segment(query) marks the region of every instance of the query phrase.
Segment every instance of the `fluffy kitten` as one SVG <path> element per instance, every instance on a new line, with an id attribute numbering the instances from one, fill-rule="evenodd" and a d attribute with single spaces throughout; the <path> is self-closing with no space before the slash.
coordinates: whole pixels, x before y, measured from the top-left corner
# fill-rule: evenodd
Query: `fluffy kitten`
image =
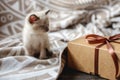
<path id="1" fill-rule="evenodd" d="M 49 29 L 49 22 L 47 14 L 48 14 L 49 10 L 45 10 L 47 11 L 43 10 L 45 11 L 31 13 L 26 17 L 25 21 L 25 25 L 23 29 L 23 42 L 25 50 L 26 55 L 33 56 L 35 56 L 36 53 L 39 54 L 39 58 L 42 59 L 48 58 L 48 57 L 52 55 L 52 54 L 46 51 L 50 51 L 50 46 L 48 38 L 48 34 L 47 33 Z"/>

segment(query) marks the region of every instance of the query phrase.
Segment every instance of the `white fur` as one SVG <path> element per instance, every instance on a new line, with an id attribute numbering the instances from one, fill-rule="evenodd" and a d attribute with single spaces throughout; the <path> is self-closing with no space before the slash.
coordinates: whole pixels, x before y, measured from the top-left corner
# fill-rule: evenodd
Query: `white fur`
<path id="1" fill-rule="evenodd" d="M 26 17 L 25 21 L 25 25 L 23 29 L 23 42 L 26 55 L 28 55 L 32 56 L 36 53 L 40 53 L 39 59 L 40 57 L 40 59 L 47 58 L 47 54 L 45 49 L 51 50 L 49 48 L 49 43 L 47 31 L 46 33 L 45 31 L 38 28 L 39 29 L 33 29 L 33 25 L 28 21 L 30 20 L 28 20 L 31 14 L 34 14 L 38 16 L 36 17 L 38 17 L 42 20 L 46 20 L 47 19 L 45 14 L 44 13 L 46 12 L 43 11 L 41 12 L 37 12 L 31 13 Z"/>

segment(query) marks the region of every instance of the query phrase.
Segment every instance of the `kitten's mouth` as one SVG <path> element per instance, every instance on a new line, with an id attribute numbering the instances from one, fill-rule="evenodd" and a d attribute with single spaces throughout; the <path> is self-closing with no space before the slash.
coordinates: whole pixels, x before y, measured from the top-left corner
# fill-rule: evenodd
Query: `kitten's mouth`
<path id="1" fill-rule="evenodd" d="M 29 21 L 32 25 L 35 21 L 39 20 L 39 16 L 38 18 L 35 14 L 33 14 L 29 17 Z"/>

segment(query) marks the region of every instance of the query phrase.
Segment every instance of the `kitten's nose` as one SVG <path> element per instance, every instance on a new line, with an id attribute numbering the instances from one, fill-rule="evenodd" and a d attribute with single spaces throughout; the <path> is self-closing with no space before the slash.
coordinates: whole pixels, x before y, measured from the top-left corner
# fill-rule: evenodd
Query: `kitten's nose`
<path id="1" fill-rule="evenodd" d="M 49 31 L 48 25 L 47 27 L 46 25 L 42 27 L 45 32 Z"/>

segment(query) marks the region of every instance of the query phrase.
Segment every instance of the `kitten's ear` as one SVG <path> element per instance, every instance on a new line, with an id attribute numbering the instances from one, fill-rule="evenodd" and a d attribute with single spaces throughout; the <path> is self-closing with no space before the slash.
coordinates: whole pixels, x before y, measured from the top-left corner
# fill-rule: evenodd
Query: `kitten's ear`
<path id="1" fill-rule="evenodd" d="M 46 10 L 45 13 L 46 16 L 50 11 L 51 10 Z"/>
<path id="2" fill-rule="evenodd" d="M 35 14 L 31 14 L 33 15 L 30 15 L 29 20 L 30 23 L 33 23 L 39 19 Z"/>

